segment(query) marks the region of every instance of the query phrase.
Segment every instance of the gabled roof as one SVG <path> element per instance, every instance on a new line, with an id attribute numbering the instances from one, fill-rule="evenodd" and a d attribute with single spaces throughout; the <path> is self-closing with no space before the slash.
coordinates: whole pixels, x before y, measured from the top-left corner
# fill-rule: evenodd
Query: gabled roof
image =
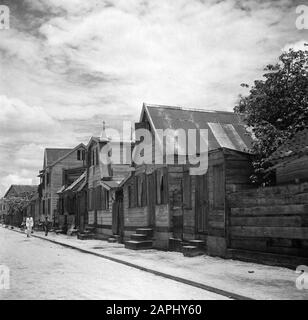
<path id="1" fill-rule="evenodd" d="M 305 154 L 308 154 L 308 128 L 305 129 L 296 133 L 293 137 L 294 138 L 289 139 L 286 141 L 271 155 L 270 160 L 273 164 L 288 160 L 294 157 L 299 157 Z"/>
<path id="2" fill-rule="evenodd" d="M 51 149 L 49 148 L 45 149 L 44 165 L 44 169 L 46 169 L 48 167 L 52 167 L 58 163 L 63 160 L 77 150 L 81 148 L 85 149 L 86 148 L 84 144 L 82 143 L 72 149 L 59 149 L 61 148 L 55 149 Z"/>
<path id="3" fill-rule="evenodd" d="M 146 113 L 152 129 L 155 131 L 158 129 L 166 130 L 167 129 L 184 129 L 186 132 L 190 129 L 208 129 L 209 145 L 209 151 L 221 148 L 226 148 L 243 152 L 250 152 L 253 137 L 248 133 L 240 115 L 238 115 L 232 112 L 220 111 L 213 111 L 198 109 L 192 109 L 179 107 L 156 105 L 146 104 L 144 103 L 140 119 L 140 122 L 142 122 Z"/>
<path id="4" fill-rule="evenodd" d="M 92 144 L 93 142 L 98 143 L 99 143 L 100 139 L 99 137 L 92 136 L 89 141 L 86 147 L 88 150 L 89 148 Z"/>
<path id="5" fill-rule="evenodd" d="M 38 186 L 36 185 L 12 185 L 5 194 L 3 198 L 7 198 L 10 194 L 13 196 L 19 197 L 25 195 L 25 194 L 29 194 L 33 192 L 37 192 L 38 190 Z"/>
<path id="6" fill-rule="evenodd" d="M 53 164 L 55 161 L 69 153 L 69 152 L 73 150 L 72 148 L 49 148 L 45 149 L 45 156 L 44 163 L 46 167 L 47 167 Z"/>

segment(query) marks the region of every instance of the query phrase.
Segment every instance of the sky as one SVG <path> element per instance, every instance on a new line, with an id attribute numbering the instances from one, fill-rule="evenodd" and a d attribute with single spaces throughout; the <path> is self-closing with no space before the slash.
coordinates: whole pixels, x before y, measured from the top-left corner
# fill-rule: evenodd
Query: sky
<path id="1" fill-rule="evenodd" d="M 38 171 L 42 168 L 44 149 L 48 147 L 73 147 L 82 142 L 87 143 L 91 136 L 101 134 L 103 120 L 110 127 L 120 127 L 122 120 L 138 121 L 143 103 L 162 104 L 195 108 L 232 111 L 240 94 L 248 93 L 239 84 L 244 83 L 252 84 L 254 80 L 262 78 L 262 69 L 268 64 L 275 62 L 282 51 L 290 47 L 301 48 L 308 39 L 308 30 L 298 30 L 295 25 L 297 16 L 296 7 L 306 1 L 280 0 L 272 1 L 200 0 L 35 0 L 0 0 L 0 4 L 8 5 L 10 9 L 10 30 L 0 30 L 0 197 L 11 184 L 37 184 Z"/>

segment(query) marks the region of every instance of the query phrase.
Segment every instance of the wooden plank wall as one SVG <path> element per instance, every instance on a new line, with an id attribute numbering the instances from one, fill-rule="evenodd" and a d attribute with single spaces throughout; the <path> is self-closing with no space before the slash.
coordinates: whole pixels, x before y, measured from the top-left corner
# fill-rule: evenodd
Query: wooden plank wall
<path id="1" fill-rule="evenodd" d="M 229 234 L 230 238 L 230 248 L 261 252 L 302 257 L 308 257 L 308 183 L 298 184 L 274 187 L 270 187 L 230 193 L 228 198 L 231 209 L 230 216 Z"/>

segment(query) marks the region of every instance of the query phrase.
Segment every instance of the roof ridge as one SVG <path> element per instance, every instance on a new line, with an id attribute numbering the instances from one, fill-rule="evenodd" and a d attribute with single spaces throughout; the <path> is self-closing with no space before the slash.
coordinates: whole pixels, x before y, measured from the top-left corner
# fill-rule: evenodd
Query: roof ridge
<path id="1" fill-rule="evenodd" d="M 195 108 L 179 106 L 171 106 L 167 105 L 151 104 L 145 103 L 144 105 L 147 107 L 161 108 L 178 110 L 191 111 L 205 112 L 220 113 L 225 113 L 238 115 L 234 112 L 225 110 L 217 110 L 209 109 Z"/>

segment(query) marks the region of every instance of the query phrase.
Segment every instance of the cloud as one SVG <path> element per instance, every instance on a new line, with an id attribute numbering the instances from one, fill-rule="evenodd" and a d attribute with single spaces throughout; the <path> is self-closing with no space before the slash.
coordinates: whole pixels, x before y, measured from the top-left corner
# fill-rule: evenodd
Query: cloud
<path id="1" fill-rule="evenodd" d="M 143 102 L 222 110 L 232 110 L 239 94 L 246 92 L 239 85 L 244 82 L 251 83 L 262 76 L 264 66 L 275 61 L 282 49 L 292 45 L 299 48 L 308 36 L 295 28 L 296 17 L 295 8 L 299 1 L 283 0 L 278 1 L 236 0 L 221 1 L 179 0 L 150 1 L 146 0 L 105 0 L 98 1 L 68 0 L 49 0 L 25 1 L 9 0 L 7 4 L 11 7 L 12 29 L 1 32 L 0 53 L 0 152 L 4 152 L 0 159 L 0 179 L 11 174 L 18 175 L 23 179 L 30 179 L 40 163 L 44 146 L 73 146 L 100 132 L 101 121 L 105 118 L 112 126 L 122 119 L 138 120 Z M 12 160 L 13 165 L 7 163 L 6 153 Z M 31 151 L 33 156 L 33 165 L 31 169 Z M 29 170 L 22 174 L 22 169 Z"/>
<path id="2" fill-rule="evenodd" d="M 50 117 L 42 107 L 36 106 L 31 107 L 26 104 L 20 100 L 15 98 L 11 99 L 7 97 L 2 95 L 0 98 L 1 111 L 0 114 L 0 129 L 2 133 L 19 132 L 29 133 L 30 132 L 38 132 L 43 130 L 47 130 L 53 129 L 57 125 L 54 120 Z"/>
<path id="3" fill-rule="evenodd" d="M 304 40 L 298 41 L 294 43 L 290 43 L 286 44 L 286 46 L 281 50 L 284 51 L 289 51 L 287 50 L 292 49 L 296 51 L 301 50 L 305 50 L 303 51 L 307 50 L 307 46 L 306 44 L 308 43 L 308 39 L 306 40 Z"/>

